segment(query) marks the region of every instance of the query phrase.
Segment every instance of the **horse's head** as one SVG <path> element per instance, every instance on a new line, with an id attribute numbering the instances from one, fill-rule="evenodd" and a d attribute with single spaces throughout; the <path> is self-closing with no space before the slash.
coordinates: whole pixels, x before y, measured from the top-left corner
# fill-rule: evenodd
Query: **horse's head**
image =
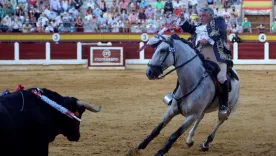
<path id="1" fill-rule="evenodd" d="M 169 67 L 175 64 L 175 57 L 173 45 L 173 39 L 171 39 L 167 36 L 165 35 L 156 35 L 156 36 L 150 39 L 147 44 L 148 45 L 149 45 L 156 49 L 155 50 L 151 60 L 149 61 L 147 71 L 146 69 L 146 74 L 149 79 L 151 80 L 158 79 L 159 75 L 161 75 L 165 69 L 166 70 Z"/>

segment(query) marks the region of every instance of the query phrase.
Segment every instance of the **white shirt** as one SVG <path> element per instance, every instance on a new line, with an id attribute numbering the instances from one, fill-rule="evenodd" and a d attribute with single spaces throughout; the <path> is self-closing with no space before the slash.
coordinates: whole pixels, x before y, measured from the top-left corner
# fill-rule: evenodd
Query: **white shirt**
<path id="1" fill-rule="evenodd" d="M 196 43 L 195 42 L 196 46 L 198 44 L 200 40 L 205 39 L 212 45 L 214 44 L 214 42 L 209 36 L 207 31 L 207 27 L 206 26 L 208 25 L 199 25 L 201 26 L 197 26 L 196 29 L 195 33 L 197 34 Z"/>

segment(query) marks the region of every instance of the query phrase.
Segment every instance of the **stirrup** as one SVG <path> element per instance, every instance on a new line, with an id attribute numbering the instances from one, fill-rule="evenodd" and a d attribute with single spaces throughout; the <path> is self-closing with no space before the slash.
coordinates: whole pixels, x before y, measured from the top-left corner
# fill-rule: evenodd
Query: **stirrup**
<path id="1" fill-rule="evenodd" d="M 170 106 L 172 102 L 173 96 L 173 94 L 172 93 L 168 93 L 168 95 L 167 93 L 163 99 L 164 104 L 165 102 L 165 105 Z"/>

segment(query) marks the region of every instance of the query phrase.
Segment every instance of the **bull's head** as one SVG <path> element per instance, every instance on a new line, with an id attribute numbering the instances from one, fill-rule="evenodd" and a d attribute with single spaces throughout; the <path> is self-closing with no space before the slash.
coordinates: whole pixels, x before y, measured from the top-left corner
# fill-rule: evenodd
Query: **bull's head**
<path id="1" fill-rule="evenodd" d="M 95 108 L 89 104 L 79 100 L 73 97 L 64 97 L 64 101 L 63 105 L 72 112 L 79 118 L 81 118 L 85 110 L 87 110 L 93 112 L 98 112 L 101 110 L 101 106 L 97 108 Z M 63 135 L 67 137 L 69 141 L 78 141 L 80 137 L 80 132 L 79 130 L 80 122 L 74 119 L 73 119 L 66 117 L 66 118 L 64 122 L 63 129 L 62 131 Z"/>
<path id="2" fill-rule="evenodd" d="M 98 112 L 101 110 L 101 106 L 97 108 L 95 108 L 89 104 L 85 102 L 81 101 L 76 98 L 72 97 L 66 97 L 62 96 L 55 92 L 51 91 L 47 89 L 43 89 L 43 94 L 52 100 L 66 108 L 76 115 L 77 117 L 81 119 L 82 115 L 86 109 L 87 110 L 93 112 Z M 56 134 L 62 134 L 67 137 L 69 141 L 78 141 L 80 137 L 80 132 L 79 130 L 80 122 L 74 119 L 70 118 L 63 114 L 59 112 L 55 112 L 54 118 L 55 125 L 57 129 Z M 50 141 L 54 141 L 55 135 L 54 133 L 53 135 L 50 139 Z"/>

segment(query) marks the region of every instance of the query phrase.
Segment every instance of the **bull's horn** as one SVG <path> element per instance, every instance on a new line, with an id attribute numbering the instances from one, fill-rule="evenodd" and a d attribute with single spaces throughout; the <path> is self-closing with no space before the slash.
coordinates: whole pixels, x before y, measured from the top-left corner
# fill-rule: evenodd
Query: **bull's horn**
<path id="1" fill-rule="evenodd" d="M 77 103 L 79 106 L 83 106 L 88 110 L 92 112 L 99 112 L 101 110 L 102 106 L 100 106 L 97 108 L 95 108 L 91 105 L 82 101 L 77 101 Z"/>

